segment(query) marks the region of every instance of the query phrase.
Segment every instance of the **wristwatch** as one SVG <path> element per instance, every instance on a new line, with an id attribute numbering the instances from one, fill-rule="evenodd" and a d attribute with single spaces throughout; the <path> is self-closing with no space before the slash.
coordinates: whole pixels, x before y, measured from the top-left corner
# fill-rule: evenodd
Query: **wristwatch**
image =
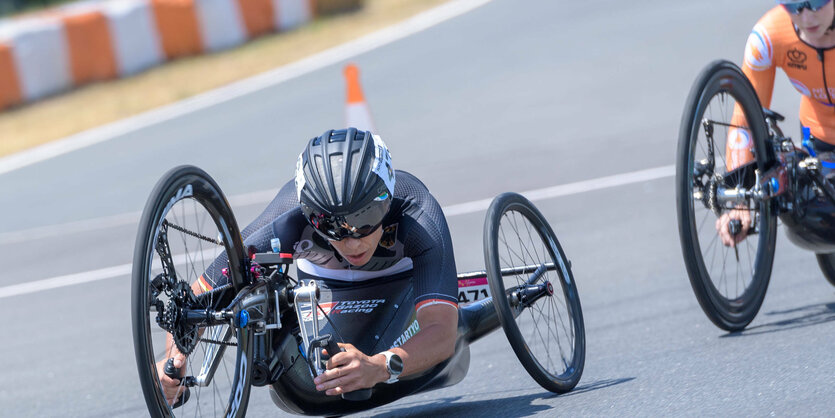
<path id="1" fill-rule="evenodd" d="M 396 354 L 390 351 L 385 351 L 380 353 L 386 357 L 386 365 L 387 369 L 390 374 L 390 378 L 384 383 L 391 384 L 397 382 L 399 376 L 403 370 L 403 362 L 401 358 Z"/>

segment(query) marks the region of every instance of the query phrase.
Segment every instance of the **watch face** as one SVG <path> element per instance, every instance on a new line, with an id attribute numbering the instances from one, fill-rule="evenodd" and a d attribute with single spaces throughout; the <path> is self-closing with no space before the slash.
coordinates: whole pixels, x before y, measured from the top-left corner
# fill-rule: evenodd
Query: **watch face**
<path id="1" fill-rule="evenodd" d="M 397 374 L 402 373 L 403 369 L 403 363 L 401 358 L 396 354 L 392 354 L 389 358 L 387 365 L 391 372 Z"/>

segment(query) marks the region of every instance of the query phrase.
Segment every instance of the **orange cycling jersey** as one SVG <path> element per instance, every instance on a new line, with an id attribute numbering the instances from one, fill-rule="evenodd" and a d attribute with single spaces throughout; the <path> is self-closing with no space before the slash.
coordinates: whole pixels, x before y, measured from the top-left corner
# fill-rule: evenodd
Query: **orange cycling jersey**
<path id="1" fill-rule="evenodd" d="M 771 102 L 776 69 L 781 67 L 794 87 L 802 94 L 799 112 L 799 118 L 802 125 L 810 128 L 812 136 L 835 145 L 835 86 L 835 54 L 835 48 L 822 49 L 813 47 L 801 40 L 786 10 L 778 5 L 765 14 L 754 27 L 747 41 L 742 69 L 753 85 L 763 106 L 767 108 Z M 747 131 L 733 130 L 729 133 L 727 154 L 729 169 L 754 159 L 749 150 L 751 146 L 750 137 Z M 735 121 L 742 115 L 737 111 L 734 116 Z"/>

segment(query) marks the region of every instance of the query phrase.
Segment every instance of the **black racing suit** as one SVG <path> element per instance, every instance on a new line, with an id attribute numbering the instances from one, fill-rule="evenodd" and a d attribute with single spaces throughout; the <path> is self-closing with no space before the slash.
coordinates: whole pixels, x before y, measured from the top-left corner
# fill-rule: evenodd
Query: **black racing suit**
<path id="1" fill-rule="evenodd" d="M 446 303 L 457 308 L 458 304 L 456 271 L 452 245 L 448 227 L 440 206 L 421 181 L 407 172 L 397 170 L 392 205 L 382 224 L 383 232 L 380 242 L 370 261 L 362 266 L 352 266 L 320 235 L 307 222 L 299 205 L 293 180 L 286 183 L 263 212 L 242 231 L 245 246 L 254 245 L 259 252 L 271 252 L 271 239 L 280 238 L 280 252 L 292 253 L 301 279 L 315 278 L 344 283 L 353 282 L 365 282 L 410 272 L 416 310 L 435 303 Z M 225 257 L 214 264 L 200 280 L 205 290 L 225 283 L 226 279 L 216 266 L 225 265 Z"/>

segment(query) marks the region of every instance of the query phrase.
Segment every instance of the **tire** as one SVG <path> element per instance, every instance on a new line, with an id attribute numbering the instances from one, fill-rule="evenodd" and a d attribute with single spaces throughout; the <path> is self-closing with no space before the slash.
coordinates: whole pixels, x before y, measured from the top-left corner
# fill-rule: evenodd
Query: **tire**
<path id="1" fill-rule="evenodd" d="M 513 193 L 504 193 L 494 199 L 488 210 L 484 228 L 484 250 L 488 280 L 501 325 L 518 359 L 532 378 L 546 390 L 558 393 L 568 392 L 576 386 L 583 372 L 585 356 L 585 339 L 582 309 L 570 265 L 553 231 L 541 213 L 523 196 Z M 528 306 L 514 297 L 532 275 L 521 266 L 542 266 L 548 263 L 553 265 L 531 284 L 549 290 Z M 555 289 L 554 283 L 559 283 L 561 291 Z M 510 272 L 515 268 L 521 271 Z"/>
<path id="2" fill-rule="evenodd" d="M 834 286 L 835 286 L 835 253 L 830 253 L 826 254 L 815 254 L 820 268 L 828 282 Z"/>
<path id="3" fill-rule="evenodd" d="M 183 325 L 183 332 L 168 333 L 156 321 L 162 316 L 155 301 L 159 300 L 166 314 L 178 311 L 172 307 L 173 293 L 156 291 L 159 281 L 151 282 L 157 277 L 174 277 L 171 283 L 184 283 L 190 288 L 218 257 L 223 265 L 228 257 L 228 285 L 194 298 L 189 306 L 204 309 L 221 309 L 227 306 L 244 285 L 243 248 L 240 231 L 226 199 L 218 186 L 204 171 L 192 166 L 181 166 L 168 171 L 153 189 L 141 217 L 135 246 L 132 276 L 132 321 L 136 360 L 141 384 L 150 415 L 157 417 L 219 415 L 242 417 L 245 413 L 250 390 L 252 347 L 252 335 L 249 330 L 224 325 L 199 328 Z M 166 347 L 166 339 L 171 335 L 179 335 L 177 347 L 183 347 L 180 351 L 188 354 L 182 373 L 186 376 L 199 376 L 204 358 L 215 348 L 221 359 L 214 377 L 207 386 L 194 385 L 189 388 L 185 403 L 177 408 L 170 408 L 163 396 L 156 364 L 171 357 Z M 162 254 L 169 254 L 171 261 L 168 274 L 161 267 Z M 157 241 L 166 243 L 167 251 L 156 251 Z M 208 343 L 205 339 L 223 341 L 227 344 Z"/>
<path id="4" fill-rule="evenodd" d="M 708 199 L 711 180 L 726 187 L 743 186 L 749 188 L 753 186 L 754 167 L 762 173 L 775 163 L 762 110 L 755 91 L 746 77 L 736 65 L 727 61 L 714 61 L 703 70 L 690 91 L 682 119 L 677 153 L 676 182 L 677 215 L 682 252 L 691 285 L 701 307 L 710 320 L 720 328 L 729 331 L 741 331 L 754 319 L 762 304 L 769 283 L 775 248 L 777 221 L 775 200 L 761 202 L 748 201 L 748 211 L 757 234 L 749 236 L 734 248 L 724 246 L 719 239 L 715 224 L 716 219 L 728 209 L 711 206 Z M 728 170 L 726 147 L 733 113 L 735 104 L 741 107 L 745 121 L 734 121 L 738 124 L 746 124 L 752 140 L 756 164 L 746 169 Z M 712 149 L 706 133 L 704 121 L 711 121 L 712 137 Z M 709 161 L 711 148 L 714 156 L 714 163 L 708 166 L 701 162 Z"/>

